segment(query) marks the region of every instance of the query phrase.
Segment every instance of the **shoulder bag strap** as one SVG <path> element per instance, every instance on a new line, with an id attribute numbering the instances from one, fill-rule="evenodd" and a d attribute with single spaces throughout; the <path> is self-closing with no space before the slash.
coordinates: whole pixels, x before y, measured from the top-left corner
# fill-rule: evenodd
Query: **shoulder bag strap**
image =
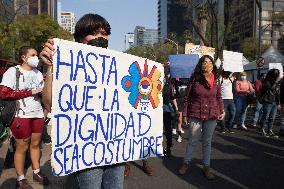
<path id="1" fill-rule="evenodd" d="M 22 73 L 20 71 L 18 67 L 14 67 L 16 68 L 16 90 L 19 91 L 19 83 L 20 77 Z M 17 116 L 19 114 L 20 106 L 20 104 L 18 100 L 16 102 L 16 107 L 17 105 L 16 110 L 17 108 L 16 112 L 17 110 Z M 21 99 L 24 106 L 26 106 L 24 99 Z"/>

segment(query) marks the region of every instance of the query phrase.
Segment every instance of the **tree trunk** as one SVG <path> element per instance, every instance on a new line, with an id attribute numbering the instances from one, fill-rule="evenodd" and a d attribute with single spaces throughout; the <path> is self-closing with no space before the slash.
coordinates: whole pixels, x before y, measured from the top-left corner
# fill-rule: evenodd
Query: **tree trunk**
<path id="1" fill-rule="evenodd" d="M 200 18 L 200 33 L 202 37 L 202 38 L 206 39 L 206 35 L 207 23 L 207 19 L 202 18 L 201 20 Z M 205 45 L 203 40 L 201 40 L 200 43 L 201 46 L 204 46 Z"/>
<path id="2" fill-rule="evenodd" d="M 224 32 L 223 39 L 220 49 L 220 58 L 223 58 L 223 50 L 228 40 L 229 30 L 231 28 L 229 28 L 232 22 L 231 15 L 230 16 L 230 11 L 232 7 L 232 3 L 231 0 L 225 0 L 224 3 L 224 23 L 225 27 Z"/>

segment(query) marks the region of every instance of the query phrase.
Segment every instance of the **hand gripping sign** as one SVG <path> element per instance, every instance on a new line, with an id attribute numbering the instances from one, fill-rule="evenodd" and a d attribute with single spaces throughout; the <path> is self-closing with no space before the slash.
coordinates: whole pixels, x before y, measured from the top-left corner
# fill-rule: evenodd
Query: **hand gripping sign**
<path id="1" fill-rule="evenodd" d="M 54 175 L 59 176 L 67 175 L 80 170 L 93 167 L 115 164 L 123 162 L 132 161 L 152 157 L 161 156 L 163 151 L 162 144 L 163 124 L 162 93 L 162 83 L 164 75 L 163 66 L 159 63 L 119 52 L 58 39 L 54 39 L 54 45 L 57 50 L 53 58 L 52 113 L 52 154 L 51 161 Z"/>

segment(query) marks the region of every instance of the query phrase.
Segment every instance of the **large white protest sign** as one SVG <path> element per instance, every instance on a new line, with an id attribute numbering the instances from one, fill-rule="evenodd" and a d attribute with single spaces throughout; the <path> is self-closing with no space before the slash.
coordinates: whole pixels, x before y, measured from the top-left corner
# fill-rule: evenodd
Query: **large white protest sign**
<path id="1" fill-rule="evenodd" d="M 51 159 L 54 176 L 62 176 L 84 169 L 94 167 L 142 159 L 149 157 L 161 156 L 163 152 L 162 143 L 163 130 L 162 87 L 162 83 L 164 75 L 163 66 L 159 63 L 119 52 L 63 40 L 55 39 L 54 46 L 57 50 L 53 58 L 52 110 L 52 155 Z"/>
<path id="2" fill-rule="evenodd" d="M 283 67 L 281 63 L 269 63 L 269 70 L 272 69 L 278 69 L 280 72 L 280 77 L 283 77 Z"/>
<path id="3" fill-rule="evenodd" d="M 224 71 L 237 72 L 242 72 L 244 71 L 243 64 L 243 54 L 241 53 L 230 51 L 223 50 L 223 56 L 224 62 L 223 67 Z"/>

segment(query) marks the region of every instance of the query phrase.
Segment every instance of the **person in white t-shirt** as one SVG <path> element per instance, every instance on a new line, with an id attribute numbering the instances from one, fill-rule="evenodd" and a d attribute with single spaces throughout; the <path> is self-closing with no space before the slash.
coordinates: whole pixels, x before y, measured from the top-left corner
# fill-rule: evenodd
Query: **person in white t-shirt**
<path id="1" fill-rule="evenodd" d="M 33 179 L 41 184 L 46 185 L 49 183 L 48 179 L 40 172 L 40 149 L 39 147 L 44 126 L 44 117 L 40 94 L 44 85 L 42 73 L 35 68 L 38 66 L 39 60 L 37 56 L 37 51 L 33 48 L 29 46 L 23 46 L 20 50 L 20 56 L 22 63 L 21 65 L 9 68 L 4 74 L 0 87 L 0 98 L 5 99 L 16 99 L 19 105 L 16 112 L 15 118 L 14 118 L 10 127 L 12 133 L 16 141 L 16 149 L 14 157 L 14 162 L 17 175 L 17 188 L 21 189 L 28 188 L 29 185 L 24 175 L 24 165 L 26 153 L 29 147 L 33 171 Z M 17 69 L 20 73 L 18 89 L 16 83 L 16 77 Z"/>
<path id="2" fill-rule="evenodd" d="M 232 129 L 233 123 L 235 117 L 236 109 L 233 98 L 233 84 L 234 78 L 230 75 L 232 75 L 232 72 L 227 71 L 223 71 L 222 76 L 220 79 L 221 87 L 221 93 L 224 105 L 224 109 L 228 117 L 227 121 L 224 120 L 226 119 L 221 120 L 220 124 L 221 128 L 221 132 L 224 133 L 226 132 L 233 133 Z"/>

